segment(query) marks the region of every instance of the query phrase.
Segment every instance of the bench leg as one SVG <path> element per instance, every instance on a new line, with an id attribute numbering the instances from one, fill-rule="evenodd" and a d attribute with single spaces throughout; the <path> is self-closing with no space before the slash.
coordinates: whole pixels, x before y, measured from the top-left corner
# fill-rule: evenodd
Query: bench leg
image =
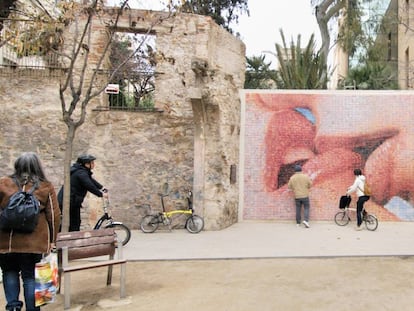
<path id="1" fill-rule="evenodd" d="M 71 283 L 70 273 L 65 273 L 63 277 L 64 279 L 64 309 L 69 309 L 70 307 L 70 294 L 71 296 L 70 281 Z"/>
<path id="2" fill-rule="evenodd" d="M 108 266 L 107 280 L 107 284 L 108 286 L 111 285 L 112 277 L 113 266 L 111 265 Z"/>
<path id="3" fill-rule="evenodd" d="M 120 270 L 121 268 L 120 275 L 120 298 L 125 298 L 126 294 L 125 291 L 125 287 L 126 269 L 126 264 L 121 264 Z"/>

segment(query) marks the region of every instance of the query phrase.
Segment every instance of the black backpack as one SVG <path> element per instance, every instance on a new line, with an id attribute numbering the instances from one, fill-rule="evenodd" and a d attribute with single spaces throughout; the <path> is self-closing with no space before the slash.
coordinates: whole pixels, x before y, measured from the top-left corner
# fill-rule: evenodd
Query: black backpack
<path id="1" fill-rule="evenodd" d="M 19 232 L 28 233 L 33 232 L 37 225 L 40 211 L 40 203 L 34 195 L 33 193 L 38 187 L 38 182 L 34 183 L 33 187 L 27 192 L 22 189 L 19 184 L 15 179 L 15 183 L 19 186 L 19 190 L 11 196 L 7 205 L 2 211 L 0 215 L 0 230 L 15 230 Z"/>

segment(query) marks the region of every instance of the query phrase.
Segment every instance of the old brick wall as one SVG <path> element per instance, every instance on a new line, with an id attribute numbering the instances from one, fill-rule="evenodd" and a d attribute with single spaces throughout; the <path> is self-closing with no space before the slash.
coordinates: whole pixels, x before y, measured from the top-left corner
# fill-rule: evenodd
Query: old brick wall
<path id="1" fill-rule="evenodd" d="M 244 62 L 245 48 L 242 42 L 219 27 L 209 17 L 182 15 L 164 22 L 156 27 L 156 43 L 158 59 L 155 100 L 157 105 L 164 112 L 144 113 L 106 110 L 108 96 L 104 94 L 89 104 L 86 123 L 76 132 L 73 160 L 80 153 L 87 152 L 98 156 L 94 176 L 110 189 L 112 210 L 115 217 L 134 229 L 138 228 L 141 215 L 146 211 L 145 204 L 159 207 L 159 193 L 164 183 L 169 182 L 172 193 L 166 203 L 169 208 L 185 205 L 183 188 L 194 188 L 196 212 L 205 217 L 205 229 L 210 230 L 221 229 L 237 221 L 238 205 L 238 184 L 230 181 L 230 165 L 238 165 L 240 103 L 238 93 L 244 82 Z M 1 145 L 0 154 L 3 164 L 0 168 L 1 175 L 11 173 L 13 160 L 23 151 L 35 151 L 39 153 L 44 163 L 47 174 L 58 190 L 63 180 L 63 163 L 66 125 L 62 122 L 57 80 L 46 78 L 16 78 L 2 75 L 0 84 L 1 110 Z M 88 194 L 82 224 L 87 227 L 92 225 L 101 214 L 100 200 Z M 141 11 L 132 11 L 121 20 L 121 25 L 133 21 L 145 24 L 145 17 L 152 18 Z M 96 25 L 92 44 L 101 46 L 105 37 L 103 25 Z M 193 63 L 207 64 L 200 73 Z"/>

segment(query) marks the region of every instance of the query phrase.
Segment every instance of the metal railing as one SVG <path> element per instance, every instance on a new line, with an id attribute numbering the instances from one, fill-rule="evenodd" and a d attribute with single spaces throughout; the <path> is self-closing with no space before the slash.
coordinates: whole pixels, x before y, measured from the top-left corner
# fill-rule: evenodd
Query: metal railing
<path id="1" fill-rule="evenodd" d="M 24 35 L 24 31 L 20 30 L 18 34 L 9 29 L 7 23 L 5 23 L 1 32 L 0 47 L 0 76 L 33 76 L 37 77 L 42 76 L 48 77 L 53 76 L 53 77 L 60 76 L 64 70 L 63 66 L 59 63 L 58 55 L 52 52 L 46 52 L 38 48 L 33 48 L 33 44 L 30 42 L 29 37 Z M 23 25 L 21 29 L 25 29 Z"/>

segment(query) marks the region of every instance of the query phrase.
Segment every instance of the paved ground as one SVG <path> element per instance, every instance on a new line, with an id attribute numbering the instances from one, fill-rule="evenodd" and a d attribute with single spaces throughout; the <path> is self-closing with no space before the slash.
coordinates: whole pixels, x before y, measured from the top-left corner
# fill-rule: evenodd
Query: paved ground
<path id="1" fill-rule="evenodd" d="M 114 268 L 113 286 L 105 287 L 105 268 L 100 268 L 72 274 L 72 311 L 132 310 L 185 311 L 251 311 L 260 310 L 325 311 L 374 310 L 378 311 L 411 310 L 414 303 L 414 250 L 412 246 L 414 223 L 381 223 L 376 232 L 355 231 L 353 226 L 340 227 L 330 222 L 311 223 L 311 228 L 297 227 L 289 222 L 241 222 L 220 231 L 204 231 L 198 234 L 190 234 L 184 230 L 160 231 L 150 234 L 134 231 L 131 241 L 124 249 L 124 254 L 129 260 L 127 267 L 127 297 L 119 300 L 119 268 Z M 42 308 L 43 311 L 63 310 L 63 295 L 59 295 L 56 302 Z M 4 296 L 0 295 L 0 308 L 4 304 Z"/>
<path id="2" fill-rule="evenodd" d="M 365 230 L 361 231 L 355 231 L 353 222 L 342 228 L 331 222 L 321 222 L 311 223 L 311 228 L 298 227 L 290 222 L 241 222 L 219 231 L 204 231 L 198 234 L 191 234 L 184 230 L 160 231 L 150 234 L 145 234 L 139 231 L 133 231 L 131 242 L 125 248 L 125 256 L 130 260 L 168 260 L 191 259 L 224 259 L 257 258 L 308 257 L 374 256 L 397 256 L 414 255 L 414 247 L 412 246 L 414 238 L 414 223 L 408 222 L 380 222 L 377 230 L 373 232 Z"/>

